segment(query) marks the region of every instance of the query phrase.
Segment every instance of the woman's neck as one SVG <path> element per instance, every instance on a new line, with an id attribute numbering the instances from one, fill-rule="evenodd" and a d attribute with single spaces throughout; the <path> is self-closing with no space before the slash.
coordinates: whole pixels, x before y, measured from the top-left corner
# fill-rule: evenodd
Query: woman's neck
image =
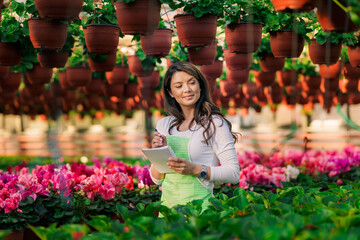
<path id="1" fill-rule="evenodd" d="M 190 122 L 194 117 L 195 108 L 182 108 L 182 109 L 184 116 L 185 120 L 184 118 L 184 122 Z"/>

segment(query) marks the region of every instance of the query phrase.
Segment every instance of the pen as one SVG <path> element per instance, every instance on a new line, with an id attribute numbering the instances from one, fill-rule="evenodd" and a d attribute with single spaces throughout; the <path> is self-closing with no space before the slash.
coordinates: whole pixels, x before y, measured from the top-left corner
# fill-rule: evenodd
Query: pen
<path id="1" fill-rule="evenodd" d="M 159 134 L 159 132 L 155 127 L 155 132 L 158 132 Z M 160 133 L 160 138 L 162 138 L 162 135 Z"/>

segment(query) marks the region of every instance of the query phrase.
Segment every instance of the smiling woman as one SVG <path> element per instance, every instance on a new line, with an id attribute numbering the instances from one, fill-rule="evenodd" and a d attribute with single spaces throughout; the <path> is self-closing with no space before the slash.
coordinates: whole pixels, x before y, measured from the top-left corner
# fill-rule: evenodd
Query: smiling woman
<path id="1" fill-rule="evenodd" d="M 162 174 L 152 165 L 151 170 L 151 177 L 156 184 L 162 184 L 162 200 L 164 205 L 170 207 L 180 204 L 184 204 L 196 199 L 202 200 L 203 211 L 209 206 L 209 198 L 213 196 L 213 182 L 219 182 L 238 183 L 240 174 L 234 143 L 238 138 L 231 130 L 231 123 L 225 119 L 217 106 L 211 101 L 208 84 L 201 72 L 192 64 L 184 62 L 178 62 L 170 66 L 164 78 L 163 85 L 165 107 L 170 116 L 164 118 L 158 121 L 152 144 L 153 149 L 167 145 L 171 146 L 176 156 L 169 158 L 168 166 L 176 172 Z"/>

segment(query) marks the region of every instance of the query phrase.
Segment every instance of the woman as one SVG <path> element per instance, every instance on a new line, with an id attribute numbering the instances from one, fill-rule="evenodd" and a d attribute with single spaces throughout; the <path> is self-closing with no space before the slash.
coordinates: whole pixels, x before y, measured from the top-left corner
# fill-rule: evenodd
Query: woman
<path id="1" fill-rule="evenodd" d="M 172 207 L 178 204 L 184 204 L 196 199 L 203 199 L 203 210 L 209 205 L 208 199 L 213 196 L 213 182 L 222 182 L 235 183 L 239 182 L 240 171 L 234 144 L 238 138 L 231 130 L 231 123 L 225 119 L 217 106 L 211 101 L 208 84 L 201 72 L 192 64 L 184 62 L 179 62 L 170 66 L 165 75 L 163 83 L 163 89 L 165 101 L 165 108 L 170 115 L 158 121 L 152 144 L 153 149 L 170 144 L 177 158 L 169 158 L 168 165 L 175 173 L 160 174 L 153 165 L 150 169 L 151 178 L 157 185 L 162 184 L 162 193 L 161 200 L 164 206 Z"/>

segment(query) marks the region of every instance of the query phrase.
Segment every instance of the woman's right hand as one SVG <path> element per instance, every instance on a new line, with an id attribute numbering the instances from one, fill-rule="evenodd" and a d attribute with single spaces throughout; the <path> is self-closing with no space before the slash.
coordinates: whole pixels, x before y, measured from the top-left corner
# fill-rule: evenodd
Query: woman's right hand
<path id="1" fill-rule="evenodd" d="M 159 132 L 155 132 L 154 135 L 152 142 L 152 148 L 156 148 L 166 146 L 167 144 L 166 138 L 165 136 L 160 134 Z"/>

